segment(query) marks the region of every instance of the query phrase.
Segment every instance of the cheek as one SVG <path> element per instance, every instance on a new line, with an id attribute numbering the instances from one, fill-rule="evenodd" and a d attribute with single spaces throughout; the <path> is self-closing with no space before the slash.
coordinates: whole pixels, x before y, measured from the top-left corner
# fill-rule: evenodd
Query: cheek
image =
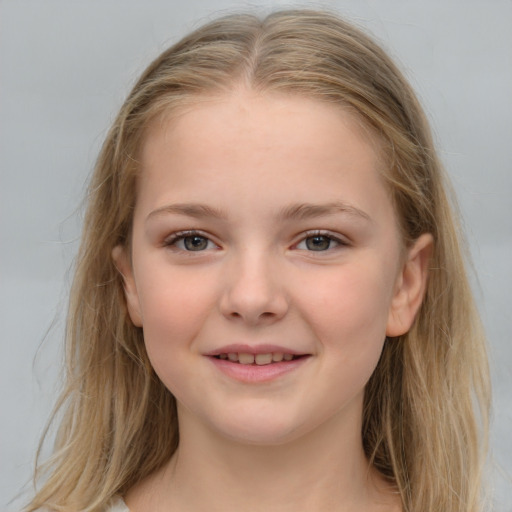
<path id="1" fill-rule="evenodd" d="M 379 271 L 373 272 L 367 265 L 361 268 L 352 266 L 350 271 L 342 272 L 317 280 L 314 289 L 318 292 L 310 294 L 309 301 L 302 302 L 302 310 L 317 342 L 319 351 L 324 357 L 326 362 L 323 368 L 329 387 L 325 390 L 325 396 L 330 396 L 334 407 L 362 394 L 367 383 L 377 366 L 385 340 L 388 312 L 391 296 L 392 282 Z"/>
<path id="2" fill-rule="evenodd" d="M 158 272 L 159 265 L 146 265 L 153 271 L 139 275 L 139 282 L 144 284 L 139 290 L 140 305 L 142 314 L 144 337 L 148 353 L 158 373 L 157 368 L 160 364 L 160 360 L 168 361 L 169 357 L 178 358 L 186 352 L 175 351 L 176 348 L 188 346 L 193 350 L 194 342 L 203 325 L 215 307 L 215 287 L 207 275 L 200 272 L 172 271 L 164 264 Z"/>
<path id="3" fill-rule="evenodd" d="M 317 274 L 309 285 L 303 282 L 303 288 L 311 291 L 301 302 L 301 309 L 320 340 L 329 345 L 331 350 L 339 350 L 342 357 L 353 358 L 352 349 L 357 353 L 376 346 L 380 347 L 384 340 L 393 287 L 393 273 L 385 271 L 387 267 L 378 261 L 360 259 L 359 263 Z"/>

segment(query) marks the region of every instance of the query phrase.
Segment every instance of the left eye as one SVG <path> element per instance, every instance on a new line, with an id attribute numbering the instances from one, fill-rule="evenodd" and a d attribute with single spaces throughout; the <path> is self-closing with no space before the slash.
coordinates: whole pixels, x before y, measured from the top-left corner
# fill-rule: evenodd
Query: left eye
<path id="1" fill-rule="evenodd" d="M 210 239 L 205 236 L 199 234 L 195 234 L 187 234 L 177 235 L 166 243 L 167 246 L 173 246 L 181 250 L 191 252 L 197 252 L 215 248 L 216 246 Z"/>
<path id="2" fill-rule="evenodd" d="M 195 235 L 185 237 L 181 240 L 182 244 L 186 250 L 191 251 L 201 251 L 207 249 L 210 242 L 206 237 Z"/>
<path id="3" fill-rule="evenodd" d="M 315 235 L 309 236 L 304 239 L 298 244 L 297 244 L 296 248 L 300 250 L 317 251 L 317 252 L 324 251 L 331 249 L 340 245 L 340 241 L 336 239 L 331 236 L 319 234 L 320 235 Z"/>

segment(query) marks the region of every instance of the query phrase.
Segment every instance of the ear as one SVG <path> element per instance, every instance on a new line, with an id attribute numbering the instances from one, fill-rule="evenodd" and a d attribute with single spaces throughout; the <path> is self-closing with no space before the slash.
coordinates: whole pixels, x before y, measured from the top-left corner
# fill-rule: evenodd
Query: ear
<path id="1" fill-rule="evenodd" d="M 119 245 L 112 250 L 112 257 L 115 264 L 123 279 L 125 297 L 128 311 L 133 324 L 138 327 L 142 327 L 142 318 L 140 304 L 131 262 L 126 250 L 123 246 Z"/>
<path id="2" fill-rule="evenodd" d="M 428 274 L 428 268 L 433 246 L 433 239 L 432 235 L 427 233 L 420 236 L 408 250 L 405 260 L 397 277 L 394 294 L 389 311 L 386 333 L 387 337 L 394 337 L 402 335 L 409 331 L 414 321 L 416 315 L 421 305 L 426 289 Z"/>

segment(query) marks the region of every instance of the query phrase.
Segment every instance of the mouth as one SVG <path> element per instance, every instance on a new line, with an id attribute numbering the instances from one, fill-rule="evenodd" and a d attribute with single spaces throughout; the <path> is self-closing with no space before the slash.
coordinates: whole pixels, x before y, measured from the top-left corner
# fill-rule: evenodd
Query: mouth
<path id="1" fill-rule="evenodd" d="M 292 374 L 305 365 L 313 354 L 300 352 L 283 346 L 266 344 L 254 346 L 238 344 L 224 346 L 205 354 L 218 370 L 230 378 L 243 383 L 249 384 L 268 383 L 283 378 L 287 374 Z"/>
<path id="2" fill-rule="evenodd" d="M 224 352 L 217 355 L 211 356 L 216 359 L 225 360 L 243 365 L 248 365 L 261 366 L 270 365 L 276 363 L 280 363 L 284 361 L 291 361 L 308 356 L 305 354 L 295 354 L 279 352 L 260 353 L 256 354 L 240 352 Z"/>

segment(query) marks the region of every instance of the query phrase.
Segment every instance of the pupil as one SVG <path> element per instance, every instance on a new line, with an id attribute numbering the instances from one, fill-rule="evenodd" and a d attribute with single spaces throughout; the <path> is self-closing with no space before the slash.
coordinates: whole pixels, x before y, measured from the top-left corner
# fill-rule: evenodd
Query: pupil
<path id="1" fill-rule="evenodd" d="M 325 250 L 329 248 L 330 244 L 330 239 L 325 236 L 315 236 L 313 237 L 309 237 L 306 241 L 306 245 L 309 250 L 318 251 Z"/>
<path id="2" fill-rule="evenodd" d="M 184 244 L 187 250 L 196 251 L 206 249 L 208 241 L 205 237 L 197 236 L 189 236 L 184 238 Z"/>

